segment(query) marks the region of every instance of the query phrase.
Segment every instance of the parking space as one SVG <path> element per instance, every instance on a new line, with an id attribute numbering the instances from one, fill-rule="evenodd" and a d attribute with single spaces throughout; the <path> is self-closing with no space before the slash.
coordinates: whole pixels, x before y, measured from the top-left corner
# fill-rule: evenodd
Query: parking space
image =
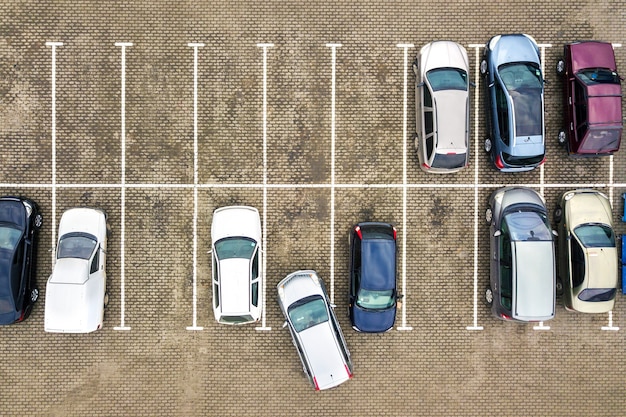
<path id="1" fill-rule="evenodd" d="M 1 415 L 139 415 L 485 415 L 621 415 L 626 404 L 624 393 L 626 304 L 620 293 L 612 314 L 586 315 L 569 313 L 558 302 L 556 316 L 543 330 L 494 320 L 483 300 L 489 277 L 488 228 L 483 217 L 490 192 L 503 185 L 524 184 L 542 191 L 551 213 L 562 191 L 587 185 L 611 195 L 617 235 L 626 232 L 622 217 L 626 156 L 572 160 L 558 144 L 557 134 L 562 125 L 562 84 L 554 70 L 564 42 L 594 38 L 622 44 L 624 20 L 619 4 L 559 5 L 450 3 L 435 10 L 424 2 L 391 6 L 385 2 L 295 5 L 249 3 L 198 5 L 102 5 L 90 2 L 44 4 L 0 4 L 5 30 L 0 38 L 0 163 L 0 192 L 34 198 L 44 213 L 37 268 L 40 299 L 26 323 L 0 328 Z M 485 42 L 492 35 L 512 31 L 529 33 L 544 46 L 547 160 L 543 168 L 510 176 L 496 171 L 482 147 L 486 136 L 483 81 L 476 72 Z M 422 173 L 413 144 L 415 116 L 413 61 L 422 45 L 436 39 L 453 39 L 467 47 L 471 79 L 478 82 L 471 99 L 471 167 L 451 176 Z M 102 331 L 84 335 L 48 334 L 43 331 L 45 283 L 52 267 L 58 222 L 63 211 L 74 206 L 96 206 L 105 209 L 111 229 L 107 258 L 109 302 Z M 256 206 L 262 217 L 266 258 L 266 308 L 259 324 L 241 327 L 219 326 L 213 318 L 210 261 L 212 212 L 227 204 Z M 330 392 L 317 393 L 308 385 L 275 299 L 277 281 L 296 269 L 315 269 L 328 287 L 356 367 L 353 380 Z M 405 295 L 393 330 L 383 335 L 358 334 L 351 329 L 347 313 L 349 228 L 358 221 L 388 221 L 398 228 L 398 290 Z M 626 47 L 615 47 L 618 69 L 626 69 Z"/>

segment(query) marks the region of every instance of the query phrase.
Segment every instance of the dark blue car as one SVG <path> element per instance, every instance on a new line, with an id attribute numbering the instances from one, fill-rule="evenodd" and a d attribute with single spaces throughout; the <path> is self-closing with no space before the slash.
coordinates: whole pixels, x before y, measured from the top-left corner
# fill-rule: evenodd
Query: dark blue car
<path id="1" fill-rule="evenodd" d="M 350 235 L 350 275 L 349 314 L 353 328 L 358 331 L 374 333 L 385 332 L 391 329 L 395 321 L 398 297 L 396 289 L 396 230 L 391 224 L 375 222 L 366 222 L 355 225 L 352 229 Z"/>
<path id="2" fill-rule="evenodd" d="M 33 303 L 37 300 L 39 293 L 36 287 L 35 276 L 36 233 L 42 225 L 42 217 L 35 202 L 27 199 L 14 197 L 0 197 L 0 325 L 6 325 L 21 321 L 28 317 L 32 309 Z"/>

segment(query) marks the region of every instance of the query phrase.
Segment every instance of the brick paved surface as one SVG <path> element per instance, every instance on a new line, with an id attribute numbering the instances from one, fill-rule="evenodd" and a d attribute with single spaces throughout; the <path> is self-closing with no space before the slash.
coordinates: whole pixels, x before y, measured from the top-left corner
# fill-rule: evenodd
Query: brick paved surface
<path id="1" fill-rule="evenodd" d="M 560 304 L 549 331 L 496 321 L 481 300 L 488 281 L 488 233 L 482 218 L 489 193 L 501 184 L 540 184 L 540 170 L 507 176 L 492 169 L 482 148 L 485 131 L 481 84 L 478 88 L 479 122 L 476 132 L 472 101 L 472 166 L 453 176 L 431 176 L 419 171 L 411 137 L 414 124 L 413 75 L 408 71 L 407 229 L 402 230 L 402 190 L 403 50 L 395 45 L 410 41 L 409 64 L 423 44 L 436 39 L 452 39 L 468 47 L 472 77 L 477 64 L 472 44 L 482 44 L 497 33 L 524 32 L 553 47 L 545 48 L 547 162 L 544 170 L 545 194 L 550 210 L 563 189 L 549 184 L 610 183 L 609 159 L 572 160 L 555 143 L 561 124 L 561 85 L 554 70 L 564 42 L 592 38 L 625 44 L 626 6 L 625 1 L 577 2 L 450 1 L 436 5 L 424 1 L 248 2 L 162 2 L 0 1 L 0 193 L 28 195 L 41 205 L 46 220 L 41 233 L 37 277 L 42 296 L 26 323 L 0 328 L 0 416 L 71 416 L 308 416 L 622 416 L 626 407 L 626 303 L 620 293 L 611 319 L 620 331 L 601 331 L 609 316 L 567 313 Z M 215 208 L 236 203 L 263 208 L 262 51 L 258 42 L 274 43 L 268 51 L 267 164 L 267 198 L 267 331 L 217 325 L 212 316 L 209 260 L 211 215 Z M 108 258 L 110 302 L 103 329 L 87 336 L 43 333 L 45 282 L 51 270 L 52 227 L 64 209 L 81 204 L 106 209 L 112 229 Z M 314 268 L 330 285 L 331 226 L 335 230 L 334 288 L 337 311 L 356 367 L 353 380 L 329 392 L 316 392 L 308 385 L 275 301 L 275 284 L 293 269 Z M 364 220 L 390 221 L 399 226 L 400 242 L 406 238 L 406 323 L 412 330 L 370 336 L 353 332 L 347 318 L 347 231 L 353 223 Z M 193 259 L 193 51 L 188 42 L 205 42 L 199 50 L 198 119 L 198 324 L 203 331 L 187 331 L 193 320 Z M 121 323 L 121 188 L 120 48 L 114 42 L 134 42 L 126 51 L 125 323 L 131 330 L 114 331 Z M 337 50 L 335 184 L 380 184 L 375 188 L 338 186 L 331 208 L 331 50 L 326 43 L 342 43 Z M 57 50 L 56 219 L 52 217 L 51 49 L 47 41 L 64 42 Z M 614 215 L 618 234 L 626 233 L 622 215 L 626 160 L 622 150 L 614 158 Z M 474 169 L 478 165 L 479 193 L 477 323 L 483 331 L 465 330 L 474 323 Z M 616 48 L 619 69 L 626 74 L 626 49 Z M 172 184 L 168 187 L 143 187 L 136 184 Z"/>

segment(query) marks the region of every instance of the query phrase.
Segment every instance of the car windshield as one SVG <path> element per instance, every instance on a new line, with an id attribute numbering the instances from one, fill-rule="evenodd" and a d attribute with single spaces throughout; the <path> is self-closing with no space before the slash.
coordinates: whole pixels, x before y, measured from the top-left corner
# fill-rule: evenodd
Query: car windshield
<path id="1" fill-rule="evenodd" d="M 360 289 L 357 297 L 356 304 L 360 307 L 365 309 L 378 310 L 386 309 L 394 305 L 395 299 L 393 295 L 393 290 L 377 291 L 372 291 L 364 289 Z"/>
<path id="2" fill-rule="evenodd" d="M 616 292 L 616 288 L 603 289 L 589 288 L 582 291 L 578 296 L 579 300 L 590 302 L 600 302 L 609 301 L 614 298 Z"/>
<path id="3" fill-rule="evenodd" d="M 548 241 L 552 240 L 552 235 L 548 223 L 547 216 L 539 212 L 528 210 L 517 210 L 506 215 L 505 220 L 510 232 L 511 239 L 515 241 L 530 241 L 534 240 L 539 241 Z"/>
<path id="4" fill-rule="evenodd" d="M 574 229 L 574 233 L 580 241 L 586 248 L 603 247 L 616 247 L 614 232 L 610 226 L 603 224 L 585 224 L 579 226 Z"/>
<path id="5" fill-rule="evenodd" d="M 251 259 L 257 243 L 252 239 L 243 237 L 231 237 L 222 239 L 215 243 L 215 248 L 218 259 L 222 260 L 234 258 L 240 258 Z"/>
<path id="6" fill-rule="evenodd" d="M 288 308 L 288 312 L 290 320 L 297 333 L 321 323 L 325 322 L 329 320 L 326 304 L 321 296 L 317 295 L 305 298 L 294 303 Z"/>
<path id="7" fill-rule="evenodd" d="M 513 105 L 515 117 L 515 132 L 516 136 L 535 136 L 543 134 L 542 121 L 542 107 L 541 98 L 543 86 L 540 68 L 532 63 L 516 63 L 512 64 L 506 64 L 499 67 L 499 73 L 503 83 L 513 101 Z"/>
<path id="8" fill-rule="evenodd" d="M 10 251 L 14 251 L 19 241 L 22 234 L 22 231 L 16 228 L 6 225 L 2 225 L 0 228 L 0 249 L 5 249 Z"/>
<path id="9" fill-rule="evenodd" d="M 89 234 L 79 233 L 71 233 L 62 236 L 59 241 L 57 253 L 57 258 L 79 258 L 89 260 L 96 246 L 98 240 L 93 236 Z"/>
<path id="10" fill-rule="evenodd" d="M 620 79 L 617 73 L 608 69 L 602 68 L 597 68 L 593 69 L 586 69 L 582 70 L 577 73 L 578 77 L 587 85 L 592 85 L 601 83 L 616 84 L 620 84 Z"/>
<path id="11" fill-rule="evenodd" d="M 466 153 L 454 154 L 444 154 L 436 153 L 431 166 L 435 168 L 443 168 L 448 169 L 461 168 L 465 166 L 466 162 Z"/>
<path id="12" fill-rule="evenodd" d="M 427 72 L 426 76 L 433 91 L 448 90 L 468 90 L 468 80 L 467 73 L 462 70 L 454 68 L 439 68 Z"/>

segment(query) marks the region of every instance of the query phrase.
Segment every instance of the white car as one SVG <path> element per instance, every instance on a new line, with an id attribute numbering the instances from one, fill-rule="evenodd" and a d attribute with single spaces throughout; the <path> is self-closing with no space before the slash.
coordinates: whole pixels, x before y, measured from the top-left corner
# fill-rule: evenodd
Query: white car
<path id="1" fill-rule="evenodd" d="M 262 235 L 260 217 L 257 209 L 245 206 L 230 206 L 216 209 L 213 214 L 211 229 L 212 245 L 212 265 L 213 307 L 215 319 L 219 323 L 236 325 L 254 322 L 260 320 L 263 304 L 262 284 L 264 275 L 262 259 L 263 253 L 261 246 Z"/>
<path id="2" fill-rule="evenodd" d="M 72 208 L 63 213 L 59 226 L 56 261 L 46 287 L 45 312 L 45 332 L 86 333 L 100 329 L 103 325 L 104 309 L 108 301 L 108 295 L 106 291 L 106 264 L 107 230 L 106 215 L 102 210 L 89 208 Z"/>
<path id="3" fill-rule="evenodd" d="M 447 173 L 456 172 L 469 165 L 469 81 L 468 77 L 469 63 L 466 50 L 459 44 L 449 41 L 437 41 L 428 44 L 421 48 L 419 56 L 413 64 L 413 70 L 416 76 L 416 135 L 415 142 L 421 169 L 433 173 Z"/>

